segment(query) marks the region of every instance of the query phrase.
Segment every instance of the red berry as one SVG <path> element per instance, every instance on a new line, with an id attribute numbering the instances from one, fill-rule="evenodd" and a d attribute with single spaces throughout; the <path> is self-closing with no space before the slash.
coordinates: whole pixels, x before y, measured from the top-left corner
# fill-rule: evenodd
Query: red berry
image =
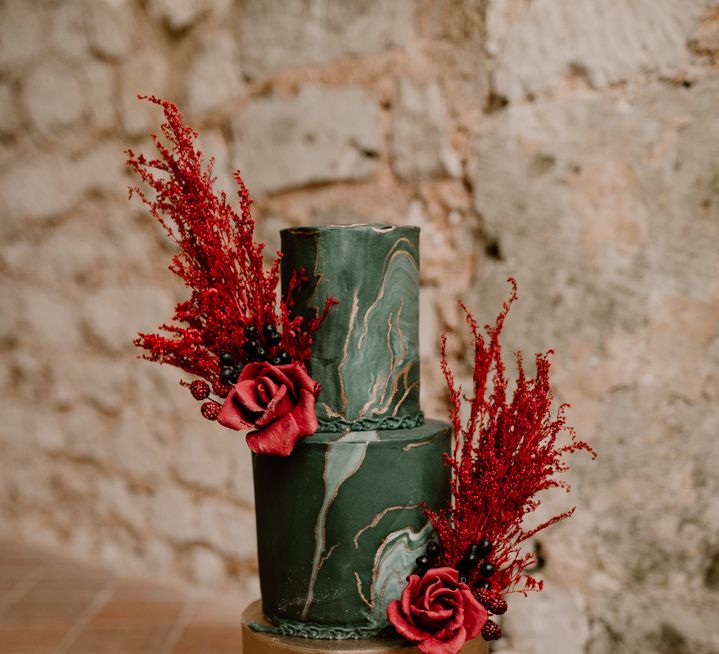
<path id="1" fill-rule="evenodd" d="M 201 400 L 206 399 L 209 395 L 210 391 L 210 387 L 205 381 L 199 380 L 194 380 L 190 385 L 190 389 L 191 393 L 196 400 Z"/>
<path id="2" fill-rule="evenodd" d="M 220 397 L 225 398 L 229 393 L 232 387 L 226 385 L 219 381 L 213 383 L 212 389 L 214 393 Z"/>
<path id="3" fill-rule="evenodd" d="M 502 635 L 501 627 L 491 620 L 488 620 L 485 624 L 482 630 L 481 635 L 485 641 L 491 641 L 500 639 Z"/>
<path id="4" fill-rule="evenodd" d="M 479 588 L 474 591 L 474 595 L 481 605 L 490 612 L 496 615 L 503 615 L 507 610 L 507 602 L 497 594 L 484 588 Z"/>
<path id="5" fill-rule="evenodd" d="M 203 403 L 201 407 L 201 412 L 204 417 L 209 420 L 216 420 L 219 414 L 221 408 L 219 404 L 213 401 L 209 401 Z"/>

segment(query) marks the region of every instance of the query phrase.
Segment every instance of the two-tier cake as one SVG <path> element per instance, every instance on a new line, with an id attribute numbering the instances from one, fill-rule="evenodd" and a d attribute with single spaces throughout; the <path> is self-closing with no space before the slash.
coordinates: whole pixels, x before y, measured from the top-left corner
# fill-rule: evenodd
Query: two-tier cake
<path id="1" fill-rule="evenodd" d="M 387 627 L 387 603 L 398 598 L 433 532 L 423 513 L 423 501 L 432 509 L 446 505 L 449 491 L 446 471 L 442 465 L 442 453 L 450 449 L 450 425 L 424 419 L 419 406 L 418 304 L 419 283 L 418 228 L 383 225 L 356 225 L 294 228 L 282 231 L 282 279 L 285 286 L 295 270 L 304 269 L 312 276 L 295 305 L 300 312 L 316 312 L 329 294 L 340 300 L 315 336 L 308 372 L 322 386 L 316 405 L 319 428 L 315 434 L 299 442 L 289 457 L 253 456 L 260 578 L 263 612 L 279 633 L 320 638 L 359 638 L 376 636 Z"/>

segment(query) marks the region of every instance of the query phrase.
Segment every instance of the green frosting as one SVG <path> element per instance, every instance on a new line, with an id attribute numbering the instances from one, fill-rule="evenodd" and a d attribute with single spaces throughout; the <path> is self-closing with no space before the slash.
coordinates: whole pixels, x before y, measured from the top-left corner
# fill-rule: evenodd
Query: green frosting
<path id="1" fill-rule="evenodd" d="M 450 489 L 441 456 L 449 449 L 451 437 L 449 424 L 429 420 L 420 428 L 399 430 L 350 432 L 343 434 L 318 433 L 300 442 L 290 457 L 253 456 L 261 591 L 265 616 L 274 624 L 301 623 L 347 628 L 357 628 L 368 637 L 387 626 L 386 608 L 391 600 L 398 598 L 433 532 L 422 511 L 422 501 L 435 510 L 444 505 Z"/>
<path id="2" fill-rule="evenodd" d="M 282 283 L 285 290 L 294 269 L 304 269 L 311 279 L 298 297 L 297 309 L 302 313 L 314 315 L 323 306 L 326 297 L 333 296 L 341 302 L 330 311 L 322 327 L 314 336 L 310 373 L 322 388 L 317 404 L 317 417 L 322 425 L 335 419 L 350 423 L 419 416 L 418 302 L 419 292 L 419 228 L 410 226 L 368 225 L 289 228 L 282 231 Z"/>

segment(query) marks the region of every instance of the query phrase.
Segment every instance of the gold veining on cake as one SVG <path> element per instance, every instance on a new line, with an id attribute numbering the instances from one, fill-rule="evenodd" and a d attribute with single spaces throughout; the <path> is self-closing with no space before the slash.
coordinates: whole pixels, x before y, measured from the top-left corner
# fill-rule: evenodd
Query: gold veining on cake
<path id="1" fill-rule="evenodd" d="M 353 538 L 353 542 L 357 550 L 359 547 L 359 539 L 362 533 L 369 529 L 374 528 L 384 517 L 388 512 L 396 510 L 407 510 L 416 509 L 422 505 L 418 503 L 410 505 L 400 505 L 388 507 L 379 513 L 375 515 L 371 522 L 367 525 L 363 527 L 357 532 Z"/>

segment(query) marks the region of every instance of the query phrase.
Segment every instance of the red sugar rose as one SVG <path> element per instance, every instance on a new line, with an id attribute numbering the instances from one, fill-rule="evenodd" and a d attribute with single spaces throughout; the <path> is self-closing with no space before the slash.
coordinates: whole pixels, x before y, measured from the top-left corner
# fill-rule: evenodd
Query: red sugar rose
<path id="1" fill-rule="evenodd" d="M 402 593 L 401 598 L 390 603 L 387 609 L 388 618 L 399 634 L 405 638 L 415 643 L 424 654 L 455 654 L 460 651 L 466 641 L 473 639 L 479 635 L 488 618 L 488 614 L 485 608 L 478 603 L 467 584 L 459 581 L 458 571 L 448 567 L 430 569 L 423 577 L 411 575 L 407 586 Z"/>
<path id="2" fill-rule="evenodd" d="M 309 376 L 302 366 L 296 363 L 275 366 L 265 362 L 248 364 L 243 369 L 237 382 L 227 396 L 217 418 L 219 424 L 236 430 L 253 429 L 247 436 L 247 443 L 254 453 L 288 456 L 298 440 L 314 433 L 318 427 L 315 411 L 315 400 L 318 390 L 317 384 Z"/>

